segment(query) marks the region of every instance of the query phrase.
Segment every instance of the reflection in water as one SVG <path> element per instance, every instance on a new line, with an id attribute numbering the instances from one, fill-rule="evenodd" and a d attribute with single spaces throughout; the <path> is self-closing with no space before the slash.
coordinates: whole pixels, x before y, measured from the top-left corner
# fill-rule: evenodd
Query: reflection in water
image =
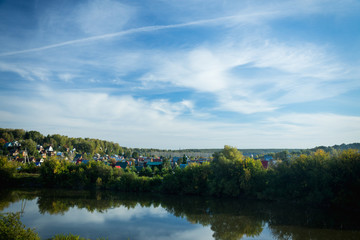
<path id="1" fill-rule="evenodd" d="M 272 239 L 360 239 L 360 220 L 353 217 L 359 215 L 353 212 L 319 210 L 304 208 L 294 205 L 274 204 L 274 203 L 228 199 L 219 199 L 199 197 L 172 196 L 145 194 L 137 194 L 106 192 L 44 190 L 28 191 L 7 191 L 1 193 L 0 206 L 0 211 L 3 211 L 13 203 L 24 199 L 31 200 L 37 199 L 38 210 L 41 214 L 60 215 L 70 214 L 72 208 L 81 209 L 87 212 L 87 216 L 91 214 L 103 214 L 103 216 L 110 216 L 116 208 L 129 212 L 134 211 L 146 215 L 145 209 L 160 209 L 160 214 L 168 213 L 179 218 L 184 218 L 190 223 L 209 227 L 213 232 L 213 239 L 232 240 L 252 237 L 258 239 L 266 228 Z M 172 233 L 162 233 L 168 237 Z M 145 228 L 138 227 L 138 232 Z M 134 239 L 140 238 L 138 234 Z M 138 225 L 144 224 L 137 221 Z M 163 225 L 158 224 L 159 228 Z"/>

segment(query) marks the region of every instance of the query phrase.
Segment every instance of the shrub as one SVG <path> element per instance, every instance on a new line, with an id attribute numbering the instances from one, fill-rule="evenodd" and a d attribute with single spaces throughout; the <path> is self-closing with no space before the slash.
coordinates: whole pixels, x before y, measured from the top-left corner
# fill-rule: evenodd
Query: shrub
<path id="1" fill-rule="evenodd" d="M 33 229 L 27 228 L 21 223 L 20 218 L 20 213 L 8 213 L 4 215 L 0 213 L 0 239 L 13 240 L 40 240 L 40 239 L 37 233 L 35 233 Z"/>
<path id="2" fill-rule="evenodd" d="M 15 172 L 16 172 L 16 168 L 17 166 L 15 162 L 9 162 L 5 156 L 1 156 L 0 159 L 0 182 L 6 185 L 11 182 L 12 179 Z"/>

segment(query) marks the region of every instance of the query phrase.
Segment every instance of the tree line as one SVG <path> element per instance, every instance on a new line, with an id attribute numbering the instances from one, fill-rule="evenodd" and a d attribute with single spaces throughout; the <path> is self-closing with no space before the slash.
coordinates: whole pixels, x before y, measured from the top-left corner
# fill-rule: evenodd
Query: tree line
<path id="1" fill-rule="evenodd" d="M 102 155 L 109 154 L 107 155 L 117 154 L 115 155 L 131 154 L 127 148 L 121 146 L 117 143 L 112 142 L 103 140 L 88 138 L 74 138 L 65 136 L 58 134 L 44 136 L 40 132 L 36 131 L 26 131 L 22 129 L 6 129 L 0 128 L 0 145 L 1 149 L 0 155 L 6 155 L 8 150 L 4 147 L 5 143 L 16 141 L 20 143 L 23 150 L 27 150 L 30 156 L 37 156 L 37 145 L 40 145 L 44 147 L 52 146 L 55 151 L 59 151 L 66 152 L 74 149 L 75 147 L 76 152 L 82 153 L 86 153 L 92 156 L 94 153 L 98 153 Z"/>
<path id="2" fill-rule="evenodd" d="M 27 150 L 29 155 L 40 159 L 40 155 L 38 154 L 37 145 L 40 145 L 44 147 L 51 146 L 53 147 L 55 151 L 63 151 L 67 156 L 67 151 L 75 149 L 77 153 L 84 153 L 87 158 L 91 158 L 96 153 L 102 155 L 122 155 L 127 158 L 139 156 L 141 155 L 147 157 L 155 156 L 159 157 L 162 156 L 168 158 L 176 156 L 181 158 L 184 154 L 189 157 L 209 157 L 214 153 L 219 152 L 223 149 L 191 149 L 169 150 L 147 148 L 132 148 L 121 146 L 117 143 L 109 141 L 90 138 L 76 138 L 60 135 L 61 134 L 44 135 L 37 131 L 26 131 L 22 129 L 10 129 L 0 128 L 0 155 L 7 155 L 10 149 L 4 148 L 5 144 L 9 142 L 18 141 L 21 145 L 22 150 Z M 261 157 L 264 155 L 270 155 L 277 159 L 285 160 L 290 156 L 297 156 L 301 154 L 310 154 L 320 149 L 330 153 L 336 152 L 349 149 L 360 149 L 360 143 L 354 143 L 350 144 L 345 144 L 330 146 L 321 146 L 310 149 L 239 149 L 246 156 Z"/>
<path id="3" fill-rule="evenodd" d="M 173 169 L 165 167 L 161 169 L 147 167 L 139 171 L 134 167 L 123 169 L 112 168 L 101 162 L 91 161 L 86 164 L 74 164 L 67 161 L 54 158 L 46 160 L 38 170 L 40 174 L 42 185 L 46 187 L 56 187 L 78 189 L 91 188 L 108 189 L 116 191 L 135 192 L 157 192 L 182 195 L 207 195 L 223 197 L 236 197 L 267 200 L 279 200 L 327 206 L 353 207 L 360 208 L 360 156 L 359 150 L 345 150 L 334 154 L 328 153 L 320 149 L 308 155 L 303 154 L 286 161 L 278 161 L 267 169 L 263 167 L 261 161 L 243 156 L 235 147 L 225 146 L 223 150 L 214 154 L 214 159 L 211 163 L 197 164 L 189 164 L 184 170 L 177 167 Z M 5 183 L 16 171 L 9 161 L 3 159 L 0 163 L 1 175 Z"/>

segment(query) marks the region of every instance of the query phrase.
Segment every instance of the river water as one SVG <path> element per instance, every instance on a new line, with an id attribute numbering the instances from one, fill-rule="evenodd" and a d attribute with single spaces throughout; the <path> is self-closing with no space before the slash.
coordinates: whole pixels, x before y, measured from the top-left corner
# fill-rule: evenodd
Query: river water
<path id="1" fill-rule="evenodd" d="M 360 239 L 360 227 L 359 212 L 353 211 L 326 209 L 316 209 L 290 204 L 241 200 L 237 199 L 224 199 L 197 197 L 105 192 L 71 191 L 67 190 L 11 190 L 0 192 L 0 212 L 21 212 L 21 219 L 22 223 L 38 232 L 42 240 L 61 233 L 70 233 L 93 239 L 99 238 L 140 240 L 183 239 L 199 240 L 218 239 L 228 240 L 245 239 Z"/>

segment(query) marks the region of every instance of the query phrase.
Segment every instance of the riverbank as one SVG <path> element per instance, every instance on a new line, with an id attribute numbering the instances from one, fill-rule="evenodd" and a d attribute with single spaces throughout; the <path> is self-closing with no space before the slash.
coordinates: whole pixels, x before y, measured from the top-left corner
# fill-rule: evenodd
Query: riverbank
<path id="1" fill-rule="evenodd" d="M 153 192 L 180 195 L 192 195 L 252 199 L 276 201 L 285 201 L 318 206 L 360 209 L 360 165 L 360 153 L 355 150 L 347 150 L 335 155 L 331 155 L 320 150 L 310 155 L 302 155 L 290 161 L 278 163 L 265 170 L 260 162 L 251 158 L 246 158 L 234 148 L 225 147 L 223 151 L 216 154 L 213 162 L 200 165 L 196 164 L 190 165 L 183 169 L 178 168 L 172 169 L 147 169 L 147 173 L 137 172 L 135 168 L 118 169 L 107 166 L 101 162 L 91 161 L 87 164 L 75 164 L 55 159 L 45 161 L 36 174 L 21 175 L 15 173 L 9 182 L 9 186 L 16 187 L 41 187 L 76 189 L 94 189 L 111 190 L 117 192 Z"/>

